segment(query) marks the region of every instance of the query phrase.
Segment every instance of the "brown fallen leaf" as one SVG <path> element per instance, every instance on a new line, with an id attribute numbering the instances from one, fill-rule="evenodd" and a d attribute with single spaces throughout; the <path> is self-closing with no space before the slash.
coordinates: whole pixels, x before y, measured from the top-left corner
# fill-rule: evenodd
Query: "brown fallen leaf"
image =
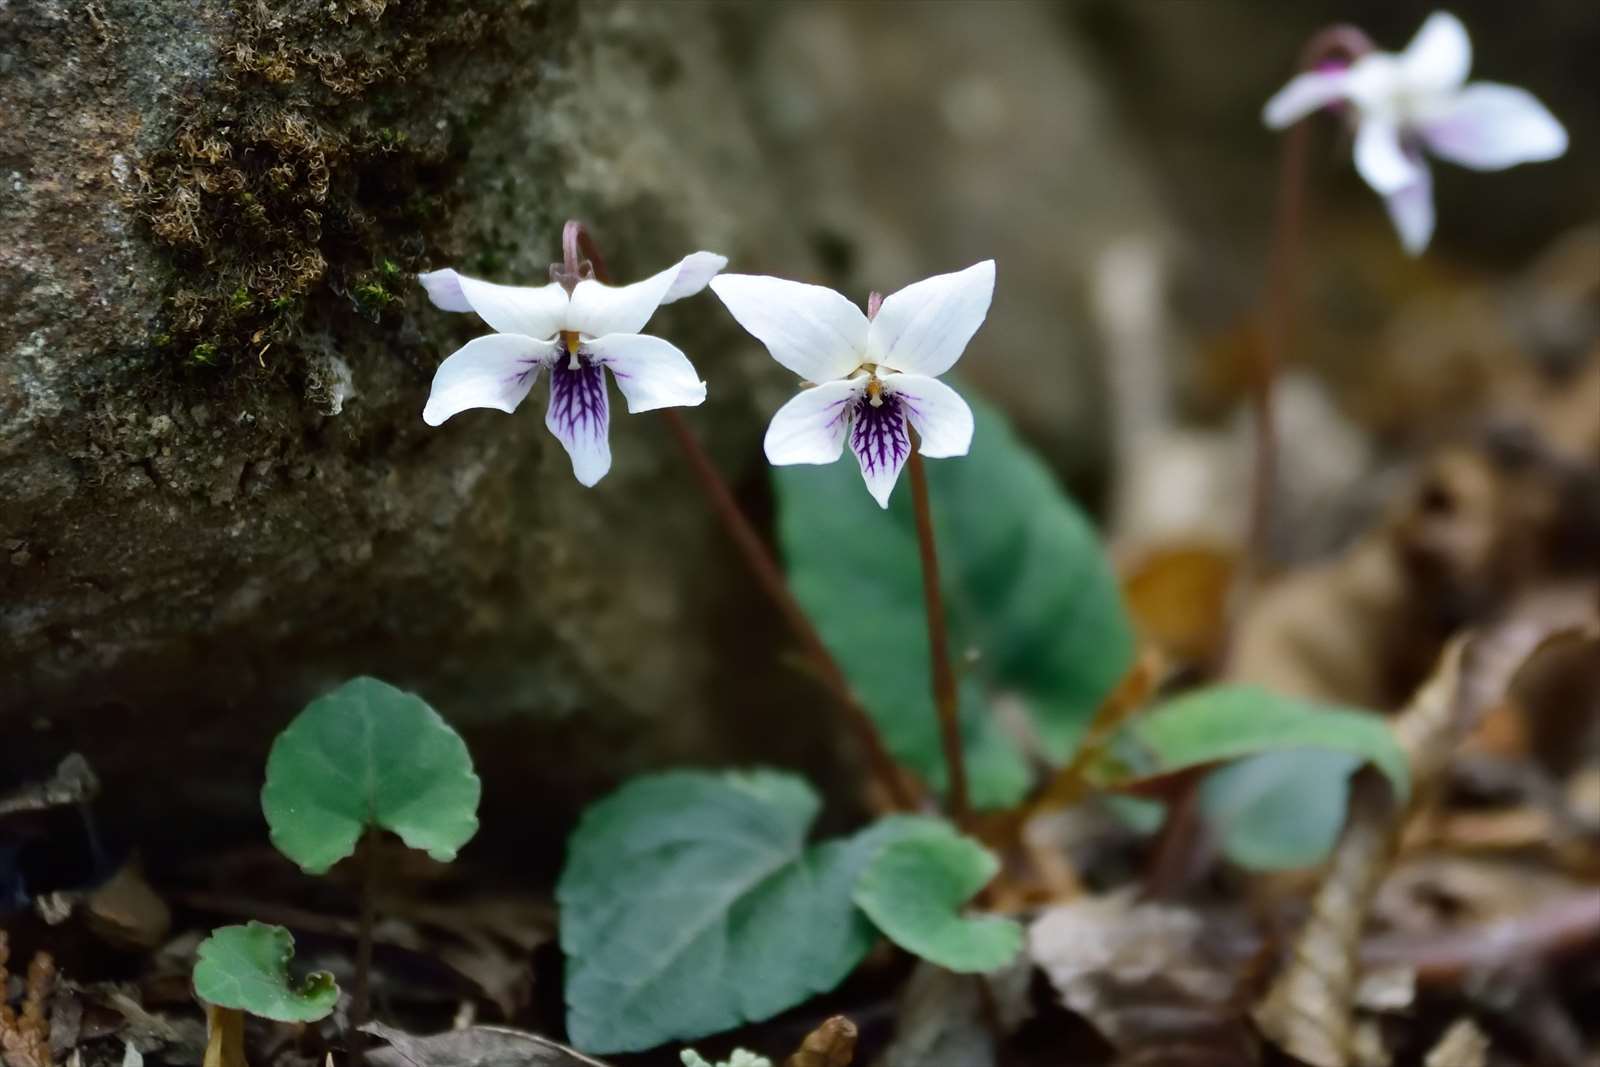
<path id="1" fill-rule="evenodd" d="M 208 1038 L 201 1067 L 248 1067 L 244 1046 L 244 1017 L 242 1011 L 206 1004 Z"/>
<path id="2" fill-rule="evenodd" d="M 107 881 L 87 894 L 83 910 L 91 930 L 108 942 L 124 948 L 146 949 L 158 947 L 166 938 L 171 926 L 171 913 L 165 902 L 155 893 L 136 866 L 130 863 L 124 865 Z"/>
<path id="3" fill-rule="evenodd" d="M 1427 1054 L 1424 1060 L 1424 1067 L 1486 1067 L 1491 1043 L 1471 1018 L 1463 1018 L 1454 1023 Z"/>
<path id="4" fill-rule="evenodd" d="M 367 1050 L 367 1060 L 375 1067 L 607 1067 L 603 1063 L 560 1043 L 525 1031 L 491 1026 L 475 1026 L 428 1036 L 418 1036 L 378 1023 L 367 1023 L 362 1030 L 388 1043 L 386 1047 Z"/>
<path id="5" fill-rule="evenodd" d="M 1315 1067 L 1347 1067 L 1353 1062 L 1354 1006 L 1360 975 L 1360 941 L 1375 894 L 1397 851 L 1404 821 L 1387 786 L 1373 774 L 1362 774 L 1353 782 L 1348 823 L 1312 903 L 1311 911 L 1293 945 L 1291 959 L 1252 1013 L 1260 1030 L 1286 1052 Z M 1520 619 L 1505 623 L 1481 635 L 1458 638 L 1448 646 L 1434 673 L 1394 724 L 1397 738 L 1409 757 L 1412 774 L 1411 811 L 1430 801 L 1463 737 L 1474 729 L 1484 713 L 1504 696 L 1516 672 L 1543 640 L 1569 620 Z"/>
<path id="6" fill-rule="evenodd" d="M 858 1034 L 857 1028 L 851 1020 L 843 1016 L 834 1016 L 827 1019 L 806 1036 L 799 1047 L 784 1062 L 783 1067 L 849 1067 L 853 1060 Z"/>
<path id="7" fill-rule="evenodd" d="M 1205 543 L 1179 543 L 1144 551 L 1124 572 L 1122 583 L 1125 602 L 1142 637 L 1180 663 L 1208 666 L 1220 656 L 1226 631 L 1227 603 L 1237 561 L 1224 549 Z"/>
<path id="8" fill-rule="evenodd" d="M 1229 945 L 1256 943 L 1244 930 L 1229 938 L 1218 937 L 1227 924 L 1184 907 L 1136 899 L 1129 890 L 1103 896 L 1082 898 L 1044 911 L 1028 930 L 1028 956 L 1048 977 L 1065 1006 L 1087 1019 L 1119 1052 L 1122 1063 L 1248 1064 L 1258 1060 L 1259 1044 L 1245 1015 L 1239 991 L 1247 986 L 1251 963 L 1222 951 Z"/>
<path id="9" fill-rule="evenodd" d="M 37 952 L 28 966 L 21 1012 L 13 1012 L 7 1003 L 9 945 L 6 933 L 0 930 L 0 1058 L 12 1067 L 52 1067 L 53 1060 L 47 1011 L 50 998 L 55 986 L 56 971 L 53 958 L 46 952 Z"/>

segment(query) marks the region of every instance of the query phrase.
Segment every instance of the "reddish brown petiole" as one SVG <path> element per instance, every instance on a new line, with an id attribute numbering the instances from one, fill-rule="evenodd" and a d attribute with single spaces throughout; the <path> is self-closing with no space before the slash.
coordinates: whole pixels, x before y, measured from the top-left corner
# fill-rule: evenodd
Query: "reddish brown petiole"
<path id="1" fill-rule="evenodd" d="M 668 408 L 659 412 L 681 449 L 709 504 L 760 586 L 770 598 L 815 668 L 816 674 L 843 711 L 874 776 L 892 808 L 907 811 L 916 810 L 921 804 L 906 775 L 897 766 L 870 715 L 855 697 L 844 674 L 799 602 L 795 599 L 772 553 L 736 502 L 733 493 L 689 426 L 675 410 Z M 609 281 L 603 258 L 581 221 L 569 220 L 563 230 L 563 263 L 551 271 L 591 277 L 605 284 Z"/>

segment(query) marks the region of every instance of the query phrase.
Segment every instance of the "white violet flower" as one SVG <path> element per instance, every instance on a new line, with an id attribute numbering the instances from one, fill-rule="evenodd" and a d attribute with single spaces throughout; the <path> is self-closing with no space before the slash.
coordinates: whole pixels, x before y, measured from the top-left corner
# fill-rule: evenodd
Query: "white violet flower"
<path id="1" fill-rule="evenodd" d="M 1264 120 L 1273 128 L 1285 128 L 1323 106 L 1349 104 L 1355 123 L 1354 162 L 1365 181 L 1385 199 L 1388 211 L 1406 250 L 1415 256 L 1427 246 L 1434 228 L 1431 175 L 1421 150 L 1473 169 L 1491 171 L 1526 162 L 1551 160 L 1565 153 L 1568 137 L 1561 123 L 1531 94 L 1521 88 L 1490 82 L 1465 83 L 1471 62 L 1471 44 L 1462 22 L 1446 11 L 1431 14 L 1402 53 L 1369 52 L 1344 67 L 1301 72 L 1265 105 Z"/>
<path id="2" fill-rule="evenodd" d="M 765 438 L 765 454 L 774 465 L 832 463 L 839 458 L 848 437 L 870 494 L 884 508 L 910 451 L 908 424 L 919 433 L 921 454 L 930 457 L 960 456 L 969 451 L 974 425 L 971 409 L 955 391 L 935 379 L 953 366 L 988 313 L 994 285 L 994 262 L 990 259 L 959 272 L 928 278 L 881 299 L 874 293 L 867 313 L 832 289 L 765 276 L 723 274 L 709 284 L 739 324 L 764 344 L 776 361 L 802 378 L 807 387 L 774 415 Z"/>
<path id="3" fill-rule="evenodd" d="M 529 393 L 543 367 L 550 370 L 551 382 L 546 424 L 568 452 L 577 481 L 594 486 L 610 469 L 609 406 L 603 371 L 609 370 L 633 414 L 665 407 L 700 405 L 707 388 L 683 352 L 663 339 L 638 333 L 660 305 L 694 295 L 727 263 L 725 257 L 701 251 L 640 282 L 617 288 L 574 274 L 541 287 L 514 287 L 489 283 L 444 269 L 418 275 L 433 304 L 447 311 L 474 312 L 497 332 L 474 339 L 440 363 L 422 417 L 432 427 L 469 408 L 492 408 L 512 413 Z"/>

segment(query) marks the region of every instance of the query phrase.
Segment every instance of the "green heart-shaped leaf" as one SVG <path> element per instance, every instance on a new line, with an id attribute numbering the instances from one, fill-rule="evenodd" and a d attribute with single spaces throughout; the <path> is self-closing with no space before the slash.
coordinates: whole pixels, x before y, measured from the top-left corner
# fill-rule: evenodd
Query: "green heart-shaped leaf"
<path id="1" fill-rule="evenodd" d="M 1370 712 L 1282 696 L 1252 685 L 1220 685 L 1193 690 L 1168 701 L 1129 723 L 1126 734 L 1146 758 L 1134 769 L 1141 774 L 1166 774 L 1186 768 L 1290 749 L 1316 748 L 1349 753 L 1375 765 L 1389 780 L 1398 798 L 1404 802 L 1409 792 L 1409 764 L 1386 720 Z"/>
<path id="2" fill-rule="evenodd" d="M 248 924 L 219 928 L 200 944 L 193 974 L 195 993 L 204 1001 L 222 1007 L 245 1011 L 256 1016 L 284 1022 L 311 1022 L 327 1016 L 333 1009 L 340 992 L 331 974 L 316 971 L 297 985 L 287 972 L 294 945 L 292 935 L 284 928 L 252 921 Z"/>
<path id="3" fill-rule="evenodd" d="M 989 808 L 1019 801 L 1031 781 L 1027 759 L 993 714 L 995 698 L 1009 698 L 1024 709 L 1046 756 L 1057 761 L 1067 757 L 1089 717 L 1125 672 L 1133 656 L 1133 636 L 1117 584 L 1094 530 L 1039 459 L 1017 438 L 1000 415 L 968 395 L 977 423 L 970 455 L 927 463 L 952 649 L 964 674 L 961 684 L 961 717 L 973 802 Z M 935 786 L 943 788 L 945 772 L 929 681 L 929 656 L 916 535 L 908 485 L 897 486 L 886 513 L 866 493 L 855 463 L 847 456 L 833 465 L 775 468 L 780 538 L 793 589 L 884 734 L 895 756 Z"/>
<path id="4" fill-rule="evenodd" d="M 1201 811 L 1220 836 L 1223 851 L 1237 864 L 1251 869 L 1270 870 L 1311 866 L 1321 861 L 1332 848 L 1344 823 L 1349 794 L 1349 777 L 1363 762 L 1355 753 L 1325 749 L 1308 748 L 1269 752 L 1237 761 L 1210 774 L 1200 786 Z"/>
<path id="5" fill-rule="evenodd" d="M 391 830 L 410 847 L 427 851 L 435 859 L 449 862 L 478 829 L 476 811 L 482 789 L 465 745 L 453 729 L 420 698 L 373 678 L 358 678 L 311 702 L 273 743 L 261 800 L 274 846 L 309 873 L 320 874 L 352 853 L 368 826 Z"/>
<path id="6" fill-rule="evenodd" d="M 997 916 L 963 917 L 960 909 L 996 875 L 1000 865 L 994 856 L 975 841 L 960 834 L 946 824 L 939 823 L 901 834 L 880 847 L 857 882 L 854 900 L 882 932 L 901 947 L 951 971 L 973 973 L 991 972 L 1010 962 L 1022 948 L 1023 932 L 1019 924 Z"/>
<path id="7" fill-rule="evenodd" d="M 853 904 L 850 895 L 862 867 L 883 841 L 927 821 L 910 817 L 886 820 L 851 838 L 807 847 L 806 836 L 820 804 L 810 786 L 793 776 L 761 771 L 746 773 L 671 772 L 636 779 L 587 810 L 572 837 L 558 889 L 561 945 L 567 957 L 568 1031 L 575 1045 L 593 1052 L 635 1051 L 675 1039 L 690 1039 L 770 1017 L 838 984 L 864 956 L 875 939 L 872 926 Z"/>
<path id="8" fill-rule="evenodd" d="M 1130 722 L 1119 738 L 1115 756 L 1122 764 L 1100 766 L 1093 777 L 1108 789 L 1129 787 L 1197 768 L 1239 761 L 1212 771 L 1201 784 L 1201 812 L 1218 831 L 1226 854 L 1243 865 L 1255 868 L 1295 867 L 1318 862 L 1331 847 L 1343 822 L 1350 773 L 1369 762 L 1385 775 L 1401 803 L 1409 794 L 1409 764 L 1387 721 L 1374 713 L 1282 696 L 1251 685 L 1219 685 L 1186 692 Z"/>

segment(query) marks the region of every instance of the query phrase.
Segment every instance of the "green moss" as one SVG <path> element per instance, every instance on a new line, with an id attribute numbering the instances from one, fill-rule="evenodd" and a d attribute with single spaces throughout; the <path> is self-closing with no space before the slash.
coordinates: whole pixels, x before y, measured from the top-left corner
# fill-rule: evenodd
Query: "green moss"
<path id="1" fill-rule="evenodd" d="M 365 282 L 353 288 L 353 294 L 360 305 L 369 312 L 380 312 L 399 299 L 396 295 L 388 290 L 381 284 L 374 282 Z"/>
<path id="2" fill-rule="evenodd" d="M 233 40 L 221 42 L 225 70 L 181 110 L 188 115 L 165 144 L 141 159 L 140 210 L 154 237 L 170 249 L 175 265 L 167 320 L 156 327 L 193 364 L 227 363 L 226 354 L 275 350 L 274 369 L 292 365 L 296 339 L 307 329 L 350 333 L 403 306 L 404 277 L 448 257 L 439 251 L 456 172 L 468 146 L 452 134 L 464 99 L 463 71 L 473 79 L 476 107 L 486 108 L 490 86 L 504 87 L 529 70 L 530 35 L 549 7 L 564 8 L 565 0 L 484 5 L 474 0 L 355 0 L 282 0 L 269 9 L 253 0 L 232 0 Z M 236 365 L 254 372 L 260 361 L 242 358 Z"/>

